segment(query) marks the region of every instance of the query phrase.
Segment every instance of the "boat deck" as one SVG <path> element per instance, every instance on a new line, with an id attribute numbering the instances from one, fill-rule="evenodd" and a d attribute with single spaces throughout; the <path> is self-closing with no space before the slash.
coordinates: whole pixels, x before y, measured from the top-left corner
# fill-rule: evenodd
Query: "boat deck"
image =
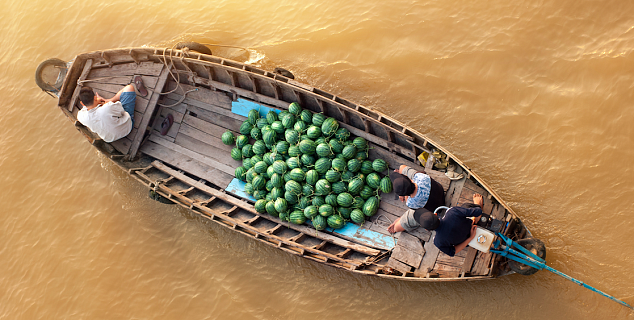
<path id="1" fill-rule="evenodd" d="M 275 244 L 282 249 L 317 261 L 337 264 L 353 270 L 367 268 L 369 272 L 380 273 L 379 267 L 387 266 L 399 271 L 402 276 L 420 278 L 459 278 L 491 275 L 492 254 L 485 254 L 469 247 L 452 257 L 442 254 L 433 244 L 434 233 L 421 228 L 412 233 L 396 233 L 396 246 L 386 227 L 405 212 L 406 206 L 390 194 L 382 196 L 378 213 L 363 225 L 341 233 L 332 230 L 318 234 L 311 227 L 290 225 L 271 217 L 263 218 L 251 210 L 246 210 L 245 204 L 254 202 L 246 195 L 225 190 L 234 182 L 234 170 L 243 164 L 230 158 L 231 147 L 221 143 L 221 135 L 227 130 L 238 132 L 241 124 L 246 118 L 236 111 L 237 96 L 244 101 L 274 109 L 284 108 L 289 102 L 249 101 L 254 97 L 235 94 L 241 90 L 235 80 L 230 81 L 236 86 L 235 92 L 215 81 L 211 89 L 201 88 L 193 77 L 182 76 L 178 88 L 164 64 L 151 62 L 133 62 L 110 65 L 107 60 L 94 63 L 89 59 L 80 76 L 80 81 L 105 97 L 112 97 L 122 86 L 131 82 L 134 76 L 141 75 L 149 92 L 147 97 L 137 96 L 135 112 L 135 127 L 127 137 L 109 144 L 128 159 L 133 159 L 142 153 L 156 159 L 149 167 L 135 171 L 138 176 L 150 183 L 160 180 L 169 197 L 182 197 L 193 208 L 243 233 Z M 509 212 L 469 176 L 459 180 L 451 180 L 428 164 L 426 168 L 415 162 L 415 157 L 408 159 L 394 153 L 394 145 L 375 137 L 370 142 L 370 160 L 379 157 L 387 161 L 391 170 L 404 164 L 419 170 L 424 170 L 445 188 L 447 207 L 471 202 L 473 193 L 483 194 L 485 203 L 484 212 L 497 219 L 508 222 L 510 218 Z M 175 119 L 167 135 L 160 135 L 160 124 L 169 112 Z M 368 130 L 360 130 L 351 123 L 341 123 L 354 134 L 366 136 Z M 77 94 L 74 94 L 68 111 L 75 117 L 78 110 Z M 173 73 L 184 72 L 188 69 L 177 64 L 171 68 Z M 86 130 L 81 131 L 94 141 L 99 139 Z M 207 79 L 213 79 L 213 71 L 208 69 Z M 254 80 L 253 91 L 258 92 Z"/>

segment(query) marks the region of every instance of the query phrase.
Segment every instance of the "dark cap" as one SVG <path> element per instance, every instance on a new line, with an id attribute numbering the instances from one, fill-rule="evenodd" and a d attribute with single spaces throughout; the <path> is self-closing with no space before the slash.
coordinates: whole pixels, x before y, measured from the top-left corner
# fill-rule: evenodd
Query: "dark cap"
<path id="1" fill-rule="evenodd" d="M 423 208 L 415 210 L 415 214 L 420 212 L 423 211 L 420 216 L 419 220 L 419 224 L 424 228 L 428 230 L 435 230 L 439 225 L 440 220 L 437 215 Z"/>
<path id="2" fill-rule="evenodd" d="M 390 176 L 393 185 L 393 189 L 395 194 L 395 199 L 398 199 L 399 196 L 407 196 L 413 193 L 415 188 L 414 184 L 413 184 L 409 178 L 401 174 L 397 173 L 391 173 Z"/>

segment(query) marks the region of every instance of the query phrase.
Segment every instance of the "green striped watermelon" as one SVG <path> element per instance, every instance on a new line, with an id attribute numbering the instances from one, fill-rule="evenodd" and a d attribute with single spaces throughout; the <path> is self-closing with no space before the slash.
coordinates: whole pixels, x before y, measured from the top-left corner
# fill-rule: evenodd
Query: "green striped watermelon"
<path id="1" fill-rule="evenodd" d="M 263 133 L 263 140 L 267 146 L 271 146 L 275 145 L 276 141 L 277 134 L 275 131 L 271 130 L 272 131 L 267 131 Z"/>
<path id="2" fill-rule="evenodd" d="M 315 153 L 316 147 L 317 145 L 312 140 L 308 139 L 304 140 L 302 140 L 299 144 L 300 152 L 303 154 L 308 154 L 310 155 Z"/>
<path id="3" fill-rule="evenodd" d="M 320 113 L 315 113 L 317 114 L 313 114 L 312 119 L 312 123 L 314 126 L 321 127 L 323 123 L 326 119 L 326 116 Z"/>
<path id="4" fill-rule="evenodd" d="M 381 180 L 378 174 L 374 172 L 371 173 L 366 176 L 366 182 L 369 187 L 375 190 L 379 188 L 380 184 L 380 180 Z"/>
<path id="5" fill-rule="evenodd" d="M 328 226 L 334 229 L 338 229 L 342 228 L 345 224 L 344 218 L 341 216 L 337 214 L 333 214 L 327 218 L 327 222 Z"/>
<path id="6" fill-rule="evenodd" d="M 283 185 L 283 183 L 281 187 L 276 187 L 272 189 L 270 193 L 273 200 L 275 200 L 279 198 L 283 197 L 284 193 L 283 188 L 282 190 Z"/>
<path id="7" fill-rule="evenodd" d="M 341 179 L 341 175 L 340 173 L 336 171 L 331 169 L 332 170 L 328 170 L 325 175 L 326 180 L 327 180 L 332 183 L 339 181 Z"/>
<path id="8" fill-rule="evenodd" d="M 341 158 L 336 158 L 332 160 L 332 168 L 337 171 L 341 173 L 341 172 L 345 172 L 347 168 L 346 169 L 347 165 L 346 160 L 345 160 Z"/>
<path id="9" fill-rule="evenodd" d="M 387 176 L 386 176 L 381 179 L 380 186 L 381 192 L 386 193 L 391 193 L 393 189 L 393 186 L 391 181 L 389 177 Z"/>
<path id="10" fill-rule="evenodd" d="M 305 178 L 307 183 L 311 185 L 315 185 L 319 179 L 319 174 L 317 171 L 313 170 L 308 170 L 310 171 L 306 172 L 306 176 Z"/>
<path id="11" fill-rule="evenodd" d="M 335 134 L 336 139 L 337 139 L 340 141 L 346 141 L 350 136 L 350 132 L 345 128 L 339 128 Z"/>
<path id="12" fill-rule="evenodd" d="M 305 174 L 303 170 L 299 168 L 293 168 L 290 173 L 291 175 L 291 179 L 295 180 L 293 181 L 301 182 L 305 180 Z M 291 159 L 293 158 L 288 158 Z"/>
<path id="13" fill-rule="evenodd" d="M 250 134 L 252 129 L 253 129 L 253 125 L 247 121 L 246 121 L 242 123 L 239 130 L 242 135 L 248 135 Z"/>
<path id="14" fill-rule="evenodd" d="M 315 196 L 314 198 L 313 196 L 312 204 L 317 207 L 321 206 L 321 205 L 325 204 L 325 201 L 323 197 L 319 196 Z"/>
<path id="15" fill-rule="evenodd" d="M 293 127 L 293 130 L 298 131 L 296 132 L 302 133 L 307 130 L 308 125 L 303 121 L 296 121 Z"/>
<path id="16" fill-rule="evenodd" d="M 302 191 L 303 195 L 308 196 L 312 196 L 314 193 L 314 187 L 311 185 L 307 183 L 305 183 L 302 187 Z"/>
<path id="17" fill-rule="evenodd" d="M 252 182 L 254 176 L 257 175 L 254 170 L 255 169 L 252 168 L 248 169 L 245 175 L 247 183 L 248 182 Z"/>
<path id="18" fill-rule="evenodd" d="M 319 214 L 322 216 L 327 217 L 333 214 L 334 214 L 334 209 L 331 205 L 327 204 L 324 204 L 319 207 Z"/>
<path id="19" fill-rule="evenodd" d="M 291 180 L 285 183 L 285 190 L 294 194 L 298 195 L 302 193 L 302 188 L 300 184 L 296 181 L 295 180 Z"/>
<path id="20" fill-rule="evenodd" d="M 243 168 L 244 166 L 247 170 L 253 167 L 253 164 L 250 158 L 245 158 L 242 160 Z"/>
<path id="21" fill-rule="evenodd" d="M 320 215 L 316 215 L 312 220 L 312 223 L 314 228 L 319 231 L 323 230 L 327 228 L 327 222 L 326 218 Z"/>
<path id="22" fill-rule="evenodd" d="M 255 176 L 254 177 L 252 183 L 254 190 L 261 190 L 265 188 L 266 182 L 265 178 L 259 175 Z"/>
<path id="23" fill-rule="evenodd" d="M 253 156 L 254 154 L 252 150 L 252 145 L 250 144 L 246 144 L 242 149 L 242 155 L 245 157 L 249 157 L 249 158 Z"/>
<path id="24" fill-rule="evenodd" d="M 377 211 L 379 206 L 379 199 L 376 197 L 370 197 L 365 203 L 363 206 L 363 210 L 362 210 L 364 214 L 365 215 L 369 217 L 373 216 Z"/>
<path id="25" fill-rule="evenodd" d="M 275 121 L 271 124 L 271 128 L 277 133 L 283 133 L 285 132 L 285 128 L 282 123 L 282 122 L 278 120 L 279 121 Z"/>
<path id="26" fill-rule="evenodd" d="M 300 106 L 297 102 L 293 102 L 289 105 L 288 110 L 289 112 L 294 115 L 298 116 L 302 112 L 302 108 Z"/>
<path id="27" fill-rule="evenodd" d="M 306 134 L 310 139 L 314 139 L 313 140 L 318 138 L 321 137 L 322 133 L 320 128 L 316 126 L 312 125 L 314 126 L 309 126 L 306 132 Z"/>
<path id="28" fill-rule="evenodd" d="M 284 194 L 284 199 L 290 204 L 294 204 L 298 203 L 299 199 L 299 196 L 293 192 L 287 191 Z"/>
<path id="29" fill-rule="evenodd" d="M 261 139 L 262 135 L 262 134 L 261 130 L 256 127 L 253 127 L 250 132 L 250 136 L 254 139 L 257 140 Z"/>
<path id="30" fill-rule="evenodd" d="M 337 195 L 331 194 L 330 194 L 326 196 L 324 200 L 325 200 L 325 203 L 331 205 L 333 208 L 337 206 L 338 205 L 337 200 Z"/>
<path id="31" fill-rule="evenodd" d="M 365 185 L 360 193 L 360 195 L 363 199 L 367 200 L 367 199 L 375 194 L 374 190 L 370 187 L 366 185 L 366 187 Z"/>
<path id="32" fill-rule="evenodd" d="M 293 128 L 294 125 L 296 120 L 295 116 L 292 114 L 287 114 L 282 120 L 282 126 L 283 124 L 284 128 L 289 129 Z"/>
<path id="33" fill-rule="evenodd" d="M 269 124 L 268 122 L 265 118 L 261 118 L 257 120 L 256 123 L 257 128 L 262 129 L 266 126 L 270 125 Z"/>
<path id="34" fill-rule="evenodd" d="M 300 116 L 301 120 L 305 123 L 312 123 L 312 116 L 313 118 L 312 112 L 311 112 L 308 110 L 302 110 Z"/>
<path id="35" fill-rule="evenodd" d="M 278 120 L 278 118 L 277 113 L 273 111 L 269 111 L 266 116 L 267 123 L 270 125 L 274 122 Z"/>
<path id="36" fill-rule="evenodd" d="M 285 138 L 287 142 L 291 145 L 294 145 L 298 143 L 299 139 L 299 133 L 296 131 L 292 129 L 287 129 L 285 132 Z"/>
<path id="37" fill-rule="evenodd" d="M 279 188 L 283 186 L 284 184 L 283 179 L 281 175 L 277 173 L 274 173 L 270 178 L 270 180 L 272 183 L 274 187 L 278 187 Z"/>
<path id="38" fill-rule="evenodd" d="M 268 168 L 268 165 L 263 161 L 258 161 L 253 167 L 256 173 L 260 174 L 265 173 Z"/>
<path id="39" fill-rule="evenodd" d="M 331 160 L 327 158 L 319 158 L 316 162 L 314 167 L 315 171 L 316 171 L 321 174 L 325 174 L 331 167 Z"/>
<path id="40" fill-rule="evenodd" d="M 367 159 L 367 155 L 368 156 L 366 151 L 360 151 L 356 154 L 355 158 L 361 162 L 362 162 Z"/>
<path id="41" fill-rule="evenodd" d="M 273 178 L 272 177 L 275 173 L 274 169 L 273 169 L 272 165 L 269 165 L 266 172 L 266 177 L 269 179 Z"/>
<path id="42" fill-rule="evenodd" d="M 357 149 L 355 145 L 351 144 L 345 146 L 342 152 L 342 154 L 346 160 L 352 159 L 356 154 L 357 153 Z"/>
<path id="43" fill-rule="evenodd" d="M 340 194 L 344 192 L 347 192 L 347 183 L 343 181 L 340 181 L 336 182 L 331 185 L 331 189 L 334 194 Z"/>
<path id="44" fill-rule="evenodd" d="M 235 139 L 234 135 L 231 131 L 227 131 L 222 134 L 221 139 L 224 145 L 233 145 L 235 141 Z"/>
<path id="45" fill-rule="evenodd" d="M 300 225 L 304 223 L 305 223 L 306 219 L 303 212 L 304 211 L 296 210 L 292 212 L 289 217 L 289 221 L 294 224 Z"/>
<path id="46" fill-rule="evenodd" d="M 321 126 L 321 132 L 326 136 L 330 136 L 334 134 L 335 134 L 339 127 L 338 121 L 331 117 L 330 117 L 325 120 L 324 121 Z"/>
<path id="47" fill-rule="evenodd" d="M 247 169 L 242 166 L 240 166 L 236 168 L 234 172 L 236 178 L 242 181 L 246 181 L 246 173 Z"/>
<path id="48" fill-rule="evenodd" d="M 256 211 L 256 212 L 260 213 L 264 213 L 266 210 L 266 205 L 267 201 L 262 199 L 256 201 L 254 207 Z"/>
<path id="49" fill-rule="evenodd" d="M 367 142 L 364 138 L 360 137 L 358 137 L 353 140 L 353 144 L 356 146 L 357 150 L 362 151 L 367 149 L 368 147 Z"/>
<path id="50" fill-rule="evenodd" d="M 345 219 L 350 219 L 350 213 L 352 212 L 353 208 L 339 207 L 338 206 L 337 212 Z"/>
<path id="51" fill-rule="evenodd" d="M 279 219 L 281 219 L 283 221 L 288 221 L 288 220 L 290 213 L 287 211 L 283 212 L 280 212 L 279 215 Z"/>
<path id="52" fill-rule="evenodd" d="M 279 216 L 279 214 L 275 208 L 275 202 L 273 201 L 268 201 L 265 207 L 267 213 L 272 216 L 277 217 Z"/>
<path id="53" fill-rule="evenodd" d="M 258 118 L 259 120 L 260 116 L 260 115 L 258 110 L 252 109 L 248 112 L 247 119 L 248 123 L 255 125 Z"/>
<path id="54" fill-rule="evenodd" d="M 373 170 L 380 173 L 385 171 L 388 170 L 388 164 L 382 159 L 375 159 L 372 163 Z"/>
<path id="55" fill-rule="evenodd" d="M 314 165 L 316 160 L 315 157 L 312 156 L 307 154 L 302 154 L 300 160 L 301 158 L 301 162 L 306 166 L 312 166 Z"/>
<path id="56" fill-rule="evenodd" d="M 287 170 L 287 163 L 281 160 L 277 160 L 272 164 L 274 171 L 278 174 L 283 175 Z"/>
<path id="57" fill-rule="evenodd" d="M 236 138 L 236 147 L 241 149 L 249 142 L 249 138 L 245 135 L 241 135 Z"/>
<path id="58" fill-rule="evenodd" d="M 253 145 L 252 150 L 255 154 L 260 155 L 262 155 L 266 153 L 267 149 L 265 144 L 264 141 L 260 140 L 257 140 Z"/>
<path id="59" fill-rule="evenodd" d="M 318 180 L 316 184 L 315 189 L 317 195 L 324 195 L 324 196 L 330 193 L 331 189 L 331 187 L 328 181 L 324 179 L 320 179 L 322 180 Z"/>
<path id="60" fill-rule="evenodd" d="M 304 216 L 309 219 L 311 219 L 318 215 L 319 215 L 318 207 L 314 206 L 315 205 L 310 205 L 304 209 Z"/>
<path id="61" fill-rule="evenodd" d="M 354 209 L 350 214 L 350 218 L 355 224 L 362 225 L 365 221 L 365 216 L 362 211 L 358 209 Z"/>
<path id="62" fill-rule="evenodd" d="M 279 153 L 283 155 L 285 155 L 288 153 L 288 149 L 290 146 L 288 142 L 284 141 L 279 141 L 276 145 L 275 150 Z"/>
<path id="63" fill-rule="evenodd" d="M 238 161 L 242 159 L 242 153 L 240 148 L 233 148 L 231 152 L 231 156 L 234 160 Z"/>
<path id="64" fill-rule="evenodd" d="M 338 154 L 342 152 L 344 148 L 344 146 L 339 140 L 333 139 L 329 141 L 329 144 L 331 148 L 333 153 Z"/>
<path id="65" fill-rule="evenodd" d="M 360 178 L 358 177 L 351 180 L 348 185 L 348 190 L 350 194 L 354 195 L 358 195 L 362 189 L 364 185 L 364 184 L 363 180 Z"/>
<path id="66" fill-rule="evenodd" d="M 290 169 L 292 169 L 299 168 L 301 165 L 301 163 L 298 157 L 289 157 L 286 161 L 286 163 Z"/>
<path id="67" fill-rule="evenodd" d="M 347 193 L 342 193 L 337 196 L 337 202 L 339 206 L 344 207 L 348 207 L 352 206 L 354 199 L 351 194 Z"/>
<path id="68" fill-rule="evenodd" d="M 246 183 L 244 188 L 246 193 L 252 195 L 254 190 L 252 184 L 248 182 L 249 183 Z"/>
<path id="69" fill-rule="evenodd" d="M 360 170 L 363 174 L 368 174 L 374 171 L 373 167 L 372 166 L 372 162 L 368 160 L 364 160 L 362 164 Z"/>
<path id="70" fill-rule="evenodd" d="M 349 170 L 352 172 L 356 172 L 360 170 L 362 163 L 358 160 L 353 158 L 348 161 L 347 166 L 348 170 Z"/>
<path id="71" fill-rule="evenodd" d="M 301 153 L 298 146 L 294 145 L 291 145 L 288 150 L 288 155 L 292 157 L 296 157 L 301 155 Z"/>
<path id="72" fill-rule="evenodd" d="M 319 157 L 328 157 L 334 154 L 333 153 L 331 150 L 329 145 L 325 143 L 320 143 L 316 148 L 316 152 Z"/>

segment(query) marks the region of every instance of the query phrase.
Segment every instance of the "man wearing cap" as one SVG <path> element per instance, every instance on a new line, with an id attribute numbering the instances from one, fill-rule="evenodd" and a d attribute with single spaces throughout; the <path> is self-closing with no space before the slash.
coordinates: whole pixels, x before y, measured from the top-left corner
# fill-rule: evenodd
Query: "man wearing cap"
<path id="1" fill-rule="evenodd" d="M 474 204 L 467 204 L 463 207 L 453 207 L 449 209 L 441 219 L 435 214 L 423 208 L 415 211 L 413 215 L 414 221 L 408 222 L 411 224 L 416 224 L 430 231 L 435 230 L 434 245 L 442 252 L 450 256 L 452 256 L 464 249 L 475 236 L 476 232 L 476 224 L 482 213 L 483 200 L 482 196 L 478 194 L 473 194 L 473 200 Z M 395 226 L 394 230 L 399 229 Z M 401 217 L 398 221 L 404 219 Z M 410 227 L 410 225 L 404 224 Z"/>
<path id="2" fill-rule="evenodd" d="M 443 187 L 429 176 L 423 172 L 419 172 L 408 166 L 401 165 L 399 169 L 390 174 L 396 199 L 403 201 L 411 209 L 406 211 L 404 215 L 389 226 L 388 230 L 390 233 L 413 230 L 419 226 L 414 215 L 414 209 L 419 209 L 423 208 L 432 212 L 437 208 L 444 205 L 445 200 Z"/>

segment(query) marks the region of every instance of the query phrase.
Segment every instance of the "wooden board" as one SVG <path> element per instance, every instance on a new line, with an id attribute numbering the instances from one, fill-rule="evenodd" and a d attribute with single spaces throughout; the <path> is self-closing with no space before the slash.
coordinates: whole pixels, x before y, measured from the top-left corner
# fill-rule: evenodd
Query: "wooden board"
<path id="1" fill-rule="evenodd" d="M 461 271 L 462 274 L 469 273 L 471 269 L 475 259 L 478 250 L 472 247 L 467 247 L 467 254 L 463 263 L 463 265 Z"/>
<path id="2" fill-rule="evenodd" d="M 226 129 L 231 130 L 235 132 L 239 132 L 240 127 L 243 121 L 241 121 L 213 112 L 200 108 L 193 106 L 189 106 L 187 114 L 201 119 Z"/>
<path id="3" fill-rule="evenodd" d="M 119 139 L 110 143 L 114 148 L 123 154 L 127 154 L 132 143 L 130 139 L 126 137 Z"/>
<path id="4" fill-rule="evenodd" d="M 177 152 L 172 149 L 163 146 L 150 141 L 148 141 L 141 147 L 140 151 L 148 155 L 165 162 L 184 171 L 213 183 L 219 187 L 224 188 L 232 181 L 233 177 L 217 169 L 188 156 Z"/>
<path id="5" fill-rule="evenodd" d="M 435 231 L 432 231 L 432 234 L 428 242 L 424 244 L 425 253 L 421 262 L 419 266 L 415 272 L 415 275 L 420 276 L 426 276 L 427 273 L 433 269 L 440 251 L 433 243 L 435 235 Z"/>
<path id="6" fill-rule="evenodd" d="M 399 233 L 398 238 L 397 245 L 400 246 L 404 247 L 412 251 L 419 253 L 423 255 L 425 251 L 424 250 L 423 245 L 420 240 L 416 237 L 404 232 L 403 233 Z"/>
<path id="7" fill-rule="evenodd" d="M 450 187 L 445 196 L 445 202 L 447 206 L 452 207 L 457 205 L 459 200 L 460 200 L 460 195 L 462 191 L 464 184 L 467 179 L 466 177 L 464 178 L 459 180 L 455 180 L 450 183 Z"/>
<path id="8" fill-rule="evenodd" d="M 159 76 L 164 65 L 160 63 L 149 62 L 133 63 L 127 63 L 115 65 L 111 67 L 93 68 L 90 73 L 89 76 L 91 79 L 115 76 L 131 76 L 136 74 L 140 75 Z"/>
<path id="9" fill-rule="evenodd" d="M 228 175 L 232 176 L 236 170 L 218 160 L 201 154 L 186 148 L 178 144 L 170 142 L 159 136 L 155 135 L 151 135 L 148 140 L 165 147 L 178 153 L 186 156 L 199 162 L 223 172 L 224 172 Z"/>
<path id="10" fill-rule="evenodd" d="M 69 111 L 74 111 L 76 105 L 78 105 L 78 96 L 80 91 L 82 87 L 81 85 L 77 85 L 72 95 L 68 108 Z M 78 80 L 78 81 L 82 81 L 83 80 L 88 76 L 92 66 L 93 61 L 92 59 L 88 59 L 85 63 L 83 70 Z"/>
<path id="11" fill-rule="evenodd" d="M 471 274 L 474 275 L 487 275 L 489 272 L 489 268 L 491 260 L 493 256 L 493 253 L 489 252 L 490 253 L 485 253 L 478 251 L 475 261 L 471 270 Z"/>
<path id="12" fill-rule="evenodd" d="M 409 249 L 409 248 L 397 245 L 394 249 L 392 253 L 391 257 L 410 266 L 414 267 L 419 266 L 423 258 L 422 254 Z"/>
<path id="13" fill-rule="evenodd" d="M 227 172 L 222 168 L 229 168 L 231 171 L 226 173 L 231 175 L 235 173 L 235 168 L 241 166 L 242 162 L 234 160 L 229 153 L 224 150 L 220 149 L 213 145 L 201 141 L 194 137 L 189 136 L 180 131 L 176 137 L 174 143 L 194 152 L 216 160 L 224 165 L 220 169 Z"/>
<path id="14" fill-rule="evenodd" d="M 99 77 L 94 78 L 89 75 L 87 79 L 94 83 L 111 84 L 115 85 L 124 86 L 132 83 L 135 75 L 126 75 L 106 77 L 102 78 L 97 78 Z M 144 85 L 148 90 L 155 87 L 158 80 L 158 77 L 153 76 L 149 76 L 141 75 Z"/>
<path id="15" fill-rule="evenodd" d="M 386 265 L 386 266 L 394 269 L 404 274 L 411 272 L 412 267 L 398 260 L 393 257 L 391 257 L 388 261 Z"/>
<path id="16" fill-rule="evenodd" d="M 468 250 L 463 249 L 452 257 L 445 254 L 441 252 L 439 253 L 433 270 L 437 273 L 442 277 L 458 277 L 462 271 L 463 264 Z"/>
<path id="17" fill-rule="evenodd" d="M 192 91 L 186 94 L 186 97 L 184 102 L 190 104 L 189 101 L 194 100 L 195 102 L 199 102 L 203 105 L 210 105 L 222 108 L 226 110 L 231 110 L 231 100 L 227 94 L 218 91 L 214 91 L 204 88 L 199 88 L 195 91 Z M 177 89 L 174 93 L 170 93 L 167 97 L 177 101 L 181 99 L 184 94 L 183 90 Z M 180 84 L 182 88 L 186 92 L 190 90 L 194 90 L 198 88 L 189 85 L 184 84 Z"/>

